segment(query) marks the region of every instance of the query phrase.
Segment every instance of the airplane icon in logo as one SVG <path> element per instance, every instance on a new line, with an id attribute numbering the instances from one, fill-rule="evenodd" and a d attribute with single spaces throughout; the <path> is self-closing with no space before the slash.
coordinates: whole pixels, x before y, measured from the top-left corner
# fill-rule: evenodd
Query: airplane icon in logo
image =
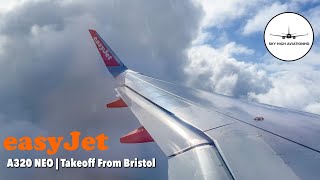
<path id="1" fill-rule="evenodd" d="M 309 34 L 307 34 L 295 35 L 298 33 L 292 33 L 291 35 L 290 31 L 290 27 L 288 27 L 288 33 L 287 34 L 285 33 L 281 33 L 281 35 L 273 34 L 270 33 L 271 36 L 278 36 L 283 38 L 281 39 L 286 39 L 284 38 L 290 39 L 291 38 L 296 39 L 294 38 L 301 36 L 305 36 Z"/>

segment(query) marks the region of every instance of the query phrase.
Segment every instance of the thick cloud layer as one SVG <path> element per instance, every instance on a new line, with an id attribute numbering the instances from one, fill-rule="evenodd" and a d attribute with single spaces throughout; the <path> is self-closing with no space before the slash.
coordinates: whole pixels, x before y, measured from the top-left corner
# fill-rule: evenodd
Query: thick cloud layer
<path id="1" fill-rule="evenodd" d="M 1 143 L 7 135 L 21 136 L 26 135 L 34 136 L 43 135 L 58 136 L 62 135 L 67 136 L 69 131 L 78 130 L 85 134 L 94 136 L 103 132 L 111 138 L 108 142 L 110 149 L 104 152 L 79 152 L 69 153 L 62 151 L 56 156 L 63 157 L 74 157 L 82 159 L 94 156 L 109 159 L 118 159 L 139 157 L 144 158 L 157 157 L 157 169 L 83 169 L 63 170 L 58 173 L 51 169 L 35 170 L 31 169 L 19 170 L 5 168 L 6 163 L 1 161 L 0 179 L 19 179 L 23 177 L 29 179 L 103 179 L 107 177 L 113 179 L 149 179 L 155 175 L 160 179 L 167 179 L 167 163 L 166 158 L 156 144 L 132 145 L 125 145 L 119 144 L 119 137 L 139 126 L 138 122 L 129 110 L 108 110 L 104 108 L 104 104 L 114 99 L 115 95 L 112 78 L 108 75 L 88 32 L 89 28 L 95 28 L 130 68 L 158 77 L 169 80 L 174 79 L 181 79 L 182 71 L 178 71 L 183 63 L 184 56 L 183 51 L 188 46 L 196 32 L 198 22 L 201 16 L 201 11 L 190 2 L 179 3 L 174 1 L 98 1 L 32 1 L 17 2 L 8 10 L 1 12 L 0 37 L 0 103 Z M 22 153 L 7 152 L 1 147 L 1 159 L 20 157 L 47 157 L 43 154 L 26 152 Z"/>

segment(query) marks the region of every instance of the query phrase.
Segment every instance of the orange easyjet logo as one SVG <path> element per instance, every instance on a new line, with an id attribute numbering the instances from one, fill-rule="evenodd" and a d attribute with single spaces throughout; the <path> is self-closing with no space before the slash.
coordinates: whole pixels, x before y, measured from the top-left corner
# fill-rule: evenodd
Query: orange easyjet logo
<path id="1" fill-rule="evenodd" d="M 104 143 L 108 140 L 108 136 L 103 133 L 95 137 L 87 136 L 80 140 L 81 133 L 76 131 L 72 131 L 74 132 L 70 132 L 71 142 L 64 142 L 64 136 L 56 137 L 50 137 L 38 136 L 33 139 L 29 136 L 25 136 L 18 138 L 11 136 L 7 137 L 3 142 L 4 148 L 8 151 L 20 150 L 21 151 L 29 151 L 33 150 L 38 151 L 45 151 L 49 155 L 53 155 L 57 153 L 60 147 L 61 147 L 68 151 L 73 151 L 79 149 L 79 147 L 87 151 L 90 151 L 96 149 L 103 151 L 108 149 L 108 146 Z"/>

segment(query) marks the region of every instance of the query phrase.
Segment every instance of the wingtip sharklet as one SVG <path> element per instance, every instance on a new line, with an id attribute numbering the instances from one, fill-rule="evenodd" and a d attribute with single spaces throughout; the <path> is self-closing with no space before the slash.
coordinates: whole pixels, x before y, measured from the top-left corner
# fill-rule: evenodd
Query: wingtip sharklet
<path id="1" fill-rule="evenodd" d="M 110 73 L 115 77 L 117 76 L 128 69 L 117 56 L 112 50 L 101 37 L 94 29 L 89 29 L 89 32 L 96 46 L 99 53 L 100 53 L 101 57 L 103 60 Z"/>

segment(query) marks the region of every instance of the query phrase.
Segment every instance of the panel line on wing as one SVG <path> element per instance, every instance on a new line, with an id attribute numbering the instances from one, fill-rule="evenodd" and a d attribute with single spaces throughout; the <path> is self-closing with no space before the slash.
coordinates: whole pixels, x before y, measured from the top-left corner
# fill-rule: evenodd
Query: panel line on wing
<path id="1" fill-rule="evenodd" d="M 171 158 L 181 154 L 188 151 L 201 146 L 211 146 L 215 147 L 215 144 L 213 143 L 203 143 L 193 146 L 188 147 L 172 154 L 167 157 L 170 158 Z"/>
<path id="2" fill-rule="evenodd" d="M 226 126 L 236 123 L 234 122 L 226 124 L 220 126 L 208 129 L 203 131 L 204 132 L 210 131 L 211 130 L 220 128 Z"/>

